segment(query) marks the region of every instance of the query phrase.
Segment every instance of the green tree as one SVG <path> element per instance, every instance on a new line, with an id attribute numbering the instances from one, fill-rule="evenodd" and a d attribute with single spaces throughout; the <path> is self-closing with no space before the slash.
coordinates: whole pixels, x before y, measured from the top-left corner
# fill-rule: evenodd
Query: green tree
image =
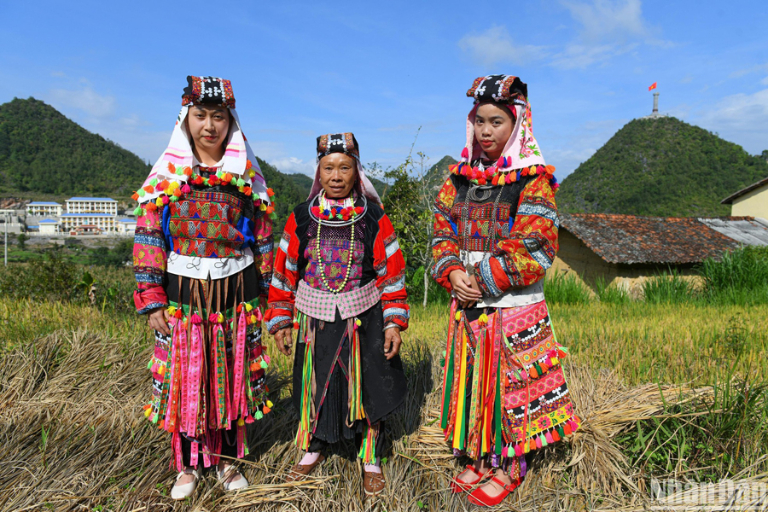
<path id="1" fill-rule="evenodd" d="M 26 243 L 28 239 L 29 241 L 29 236 L 24 233 L 19 233 L 17 236 L 17 242 L 20 250 L 22 251 L 26 250 Z"/>

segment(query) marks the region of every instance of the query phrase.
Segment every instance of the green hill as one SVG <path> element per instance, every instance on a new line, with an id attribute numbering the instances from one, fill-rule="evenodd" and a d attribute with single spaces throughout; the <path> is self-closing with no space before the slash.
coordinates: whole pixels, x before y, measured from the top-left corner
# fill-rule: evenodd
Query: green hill
<path id="1" fill-rule="evenodd" d="M 730 206 L 720 204 L 721 200 L 734 192 L 768 176 L 768 163 L 761 157 L 749 155 L 741 146 L 724 140 L 705 130 L 671 117 L 634 119 L 618 131 L 607 143 L 563 181 L 557 196 L 558 208 L 564 212 L 611 213 L 658 216 L 718 216 L 730 214 Z"/>
<path id="2" fill-rule="evenodd" d="M 448 174 L 448 167 L 458 162 L 457 160 L 450 156 L 447 155 L 442 158 L 427 171 L 424 178 L 429 184 L 433 188 L 439 189 L 444 182 Z"/>
<path id="3" fill-rule="evenodd" d="M 0 106 L 0 194 L 4 196 L 14 195 L 30 198 L 85 195 L 91 196 L 106 195 L 121 199 L 129 197 L 135 188 L 148 174 L 150 167 L 137 156 L 100 136 L 86 130 L 43 102 L 33 98 L 25 99 L 15 99 Z"/>

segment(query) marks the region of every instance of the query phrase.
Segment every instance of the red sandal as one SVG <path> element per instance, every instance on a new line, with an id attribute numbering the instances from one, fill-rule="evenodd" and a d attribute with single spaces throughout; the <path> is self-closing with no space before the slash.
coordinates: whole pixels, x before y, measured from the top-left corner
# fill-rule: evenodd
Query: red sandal
<path id="1" fill-rule="evenodd" d="M 466 469 L 470 471 L 476 475 L 477 479 L 471 482 L 463 482 L 458 480 L 458 476 L 452 480 L 450 485 L 453 492 L 456 493 L 469 491 L 471 488 L 482 480 L 491 472 L 493 468 L 491 468 L 486 472 L 482 474 L 477 471 L 472 464 L 466 466 Z"/>
<path id="2" fill-rule="evenodd" d="M 519 486 L 522 482 L 521 478 L 516 479 L 510 484 L 506 484 L 494 476 L 491 481 L 502 487 L 503 491 L 498 495 L 494 497 L 491 497 L 480 488 L 475 489 L 468 497 L 468 500 L 472 503 L 477 505 L 490 507 L 495 506 L 502 502 L 507 496 Z"/>

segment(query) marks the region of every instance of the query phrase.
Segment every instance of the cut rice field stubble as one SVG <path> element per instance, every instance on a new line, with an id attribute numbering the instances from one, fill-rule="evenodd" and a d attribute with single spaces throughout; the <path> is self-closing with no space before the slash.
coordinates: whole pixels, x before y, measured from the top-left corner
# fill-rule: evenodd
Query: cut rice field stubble
<path id="1" fill-rule="evenodd" d="M 324 512 L 373 509 L 370 502 L 363 504 L 361 470 L 349 446 L 341 446 L 314 479 L 302 484 L 284 484 L 282 477 L 299 454 L 292 442 L 297 420 L 289 401 L 292 359 L 278 353 L 269 337 L 265 340 L 272 359 L 269 376 L 275 408 L 249 434 L 252 453 L 242 464 L 252 487 L 234 496 L 223 493 L 213 476 L 205 476 L 193 499 L 175 504 L 168 497 L 174 474 L 168 469 L 170 449 L 167 435 L 148 424 L 140 412 L 152 385 L 145 365 L 150 356 L 149 333 L 141 317 L 105 312 L 95 306 L 0 299 L 0 331 L 3 361 L 0 365 L 0 492 L 2 510 L 312 510 Z M 497 510 L 606 510 L 647 506 L 647 471 L 663 469 L 662 478 L 681 470 L 679 457 L 658 461 L 666 442 L 659 433 L 674 420 L 682 426 L 673 432 L 678 439 L 692 413 L 685 404 L 699 403 L 720 404 L 711 384 L 747 371 L 762 378 L 766 373 L 768 308 L 591 303 L 550 307 L 559 342 L 571 349 L 565 368 L 584 427 L 568 442 L 549 447 L 533 457 L 531 474 L 519 491 Z M 387 491 L 377 503 L 379 510 L 470 510 L 465 498 L 452 495 L 447 484 L 460 467 L 442 441 L 438 426 L 441 371 L 437 366 L 445 343 L 448 317 L 446 306 L 413 307 L 411 329 L 404 334 L 403 356 L 409 381 L 409 395 L 404 409 L 388 423 L 394 446 L 384 466 L 389 482 Z M 743 439 L 734 437 L 733 445 L 750 457 L 731 472 L 755 479 L 765 470 L 763 439 Z M 640 445 L 630 434 L 642 431 Z"/>

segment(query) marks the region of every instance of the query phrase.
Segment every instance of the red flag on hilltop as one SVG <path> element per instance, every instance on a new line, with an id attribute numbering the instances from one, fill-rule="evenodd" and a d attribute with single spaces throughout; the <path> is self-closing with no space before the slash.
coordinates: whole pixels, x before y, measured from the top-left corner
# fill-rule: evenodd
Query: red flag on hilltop
<path id="1" fill-rule="evenodd" d="M 657 88 L 657 82 L 654 82 L 648 89 L 649 91 L 653 90 Z"/>

